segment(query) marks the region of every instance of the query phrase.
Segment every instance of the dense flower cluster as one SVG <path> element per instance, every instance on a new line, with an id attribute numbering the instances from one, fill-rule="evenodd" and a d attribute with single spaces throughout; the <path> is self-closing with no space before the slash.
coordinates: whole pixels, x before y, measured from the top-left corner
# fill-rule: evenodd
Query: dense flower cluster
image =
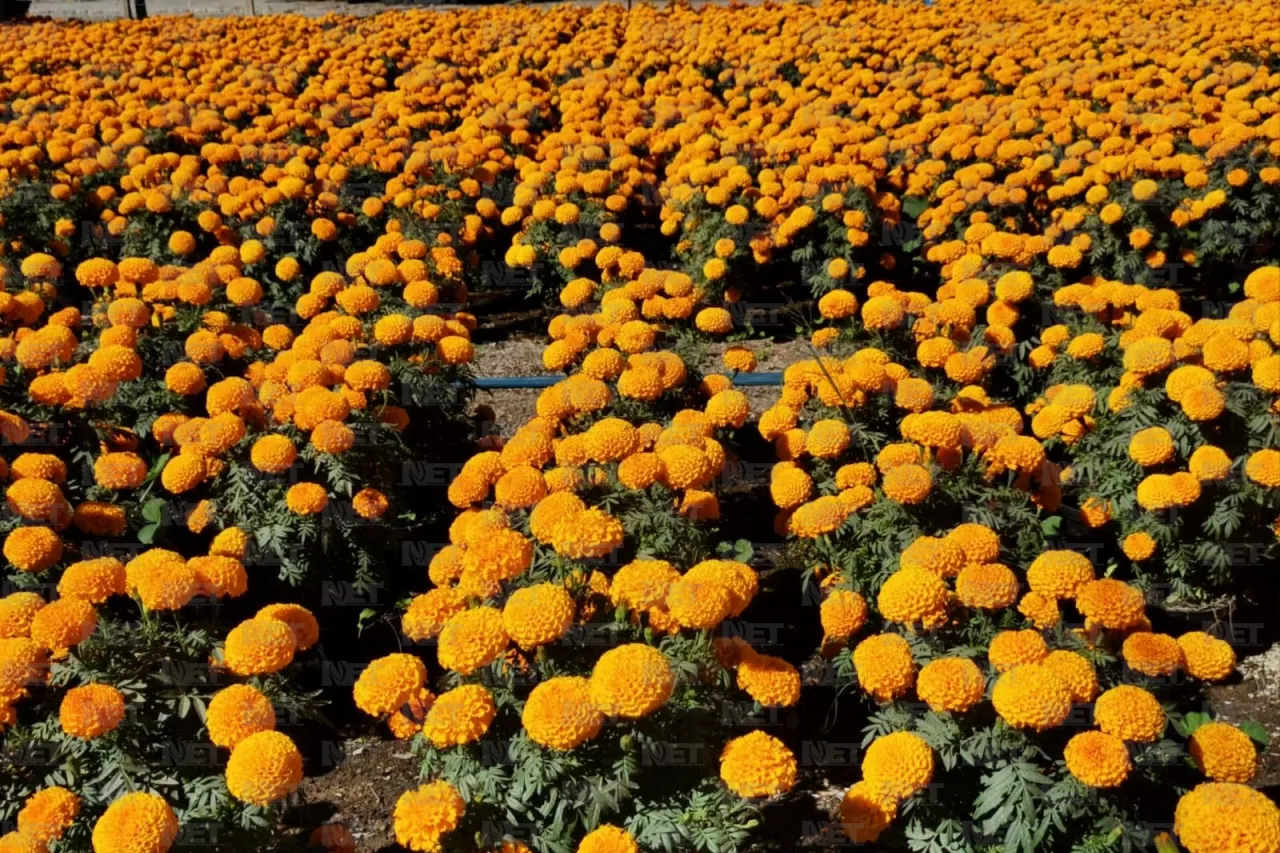
<path id="1" fill-rule="evenodd" d="M 1280 79 L 1274 63 L 1280 10 L 1251 0 L 831 3 L 512 6 L 377 15 L 6 25 L 0 65 L 0 465 L 6 508 L 0 612 L 0 722 L 5 756 L 48 741 L 58 773 L 30 761 L 3 765 L 0 849 L 166 853 L 187 821 L 217 821 L 229 850 L 285 849 L 278 811 L 300 786 L 305 762 L 289 731 L 314 715 L 306 655 L 323 660 L 324 701 L 353 703 L 419 755 L 423 780 L 387 816 L 403 847 L 597 852 L 745 850 L 764 801 L 806 782 L 792 729 L 819 723 L 806 698 L 836 686 L 841 726 L 863 727 L 861 757 L 833 774 L 846 793 L 831 817 L 854 843 L 953 851 L 1149 847 L 1151 825 L 1169 824 L 1189 852 L 1280 848 L 1276 806 L 1248 786 L 1260 766 L 1250 727 L 1210 718 L 1204 685 L 1236 677 L 1236 650 L 1212 631 L 1190 630 L 1169 609 L 1262 598 L 1280 531 L 1280 229 Z M 472 292 L 514 286 L 553 307 L 540 366 L 554 377 L 523 422 L 497 424 L 470 403 L 479 324 Z M 736 382 L 765 360 L 762 319 L 807 346 L 764 409 Z M 369 620 L 394 627 L 383 588 L 406 593 L 399 646 L 364 655 Z M 209 744 L 215 760 L 158 767 L 155 746 Z M 327 634 L 347 644 L 351 690 L 333 690 Z M 1188 790 L 1172 814 L 1139 814 L 1151 786 Z M 735 478 L 771 447 L 769 477 L 746 502 Z M 761 572 L 742 529 L 798 572 Z M 324 826 L 317 844 L 351 850 L 345 829 Z M 780 603 L 800 573 L 805 613 Z M 424 486 L 442 461 L 463 463 L 447 482 Z M 786 641 L 761 638 L 760 625 L 785 626 Z M 502 829 L 532 827 L 528 847 Z"/>

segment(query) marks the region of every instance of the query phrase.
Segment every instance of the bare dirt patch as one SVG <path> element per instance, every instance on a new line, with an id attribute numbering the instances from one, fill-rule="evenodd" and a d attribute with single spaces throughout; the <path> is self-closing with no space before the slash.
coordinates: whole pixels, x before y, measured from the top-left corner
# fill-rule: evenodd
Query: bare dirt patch
<path id="1" fill-rule="evenodd" d="M 401 741 L 364 738 L 343 742 L 344 759 L 325 775 L 305 778 L 300 789 L 304 799 L 307 824 L 312 827 L 327 823 L 341 823 L 351 832 L 361 853 L 402 850 L 395 842 L 392 818 L 394 807 L 401 794 L 418 786 L 419 763 L 408 752 L 408 744 Z"/>

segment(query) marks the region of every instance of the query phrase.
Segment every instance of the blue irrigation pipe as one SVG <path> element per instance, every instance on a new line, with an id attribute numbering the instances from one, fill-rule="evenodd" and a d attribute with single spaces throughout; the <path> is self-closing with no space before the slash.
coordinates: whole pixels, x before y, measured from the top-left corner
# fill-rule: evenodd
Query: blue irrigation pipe
<path id="1" fill-rule="evenodd" d="M 533 376 L 531 377 L 495 377 L 477 378 L 473 381 L 479 389 L 486 390 L 517 389 L 532 389 L 549 387 L 563 380 L 563 376 Z M 782 382 L 782 373 L 746 373 L 738 374 L 732 378 L 733 384 L 741 386 L 779 386 Z"/>

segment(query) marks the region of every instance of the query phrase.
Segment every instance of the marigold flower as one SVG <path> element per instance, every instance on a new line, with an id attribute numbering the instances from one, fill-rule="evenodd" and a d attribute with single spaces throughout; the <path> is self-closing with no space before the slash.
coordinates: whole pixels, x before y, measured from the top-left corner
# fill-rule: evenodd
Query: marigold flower
<path id="1" fill-rule="evenodd" d="M 907 641 L 897 634 L 877 634 L 864 639 L 854 649 L 853 662 L 858 681 L 863 690 L 882 703 L 889 702 L 901 697 L 913 688 L 916 682 L 915 665 Z"/>
<path id="2" fill-rule="evenodd" d="M 1140 624 L 1144 617 L 1145 601 L 1142 591 L 1121 581 L 1108 578 L 1099 580 L 1091 580 L 1080 587 L 1076 597 L 1076 606 L 1085 617 L 1099 622 L 1105 629 L 1122 630 Z"/>
<path id="3" fill-rule="evenodd" d="M 1082 783 L 1092 788 L 1113 788 L 1123 783 L 1131 770 L 1131 762 L 1128 750 L 1123 740 L 1113 735 L 1098 731 L 1086 731 L 1073 736 L 1064 749 L 1064 758 L 1068 771 Z"/>
<path id="4" fill-rule="evenodd" d="M 681 577 L 678 571 L 669 563 L 659 560 L 637 560 L 623 566 L 613 577 L 609 592 L 610 598 L 615 604 L 622 604 L 633 610 L 647 610 L 664 604 L 670 586 Z"/>
<path id="5" fill-rule="evenodd" d="M 322 512 L 328 503 L 328 495 L 324 486 L 316 483 L 296 483 L 287 491 L 285 499 L 286 505 L 291 512 L 300 515 L 314 515 Z"/>
<path id="6" fill-rule="evenodd" d="M 1201 772 L 1216 782 L 1249 783 L 1257 773 L 1257 751 L 1250 737 L 1234 726 L 1223 722 L 1213 721 L 1200 726 L 1191 734 L 1188 745 L 1189 753 Z"/>
<path id="7" fill-rule="evenodd" d="M 58 562 L 61 558 L 63 550 L 62 540 L 55 531 L 47 527 L 23 526 L 13 530 L 5 537 L 3 548 L 4 557 L 16 568 L 22 571 L 36 573 L 41 572 Z"/>
<path id="8" fill-rule="evenodd" d="M 92 837 L 94 853 L 167 853 L 179 833 L 179 823 L 171 807 L 159 795 L 148 792 L 135 792 L 124 795 L 110 804 L 94 826 Z"/>
<path id="9" fill-rule="evenodd" d="M 224 643 L 223 659 L 230 672 L 243 676 L 267 674 L 280 671 L 292 662 L 296 650 L 297 640 L 293 630 L 285 623 L 275 619 L 255 617 L 244 621 L 230 631 Z"/>
<path id="10" fill-rule="evenodd" d="M 1145 467 L 1149 467 L 1161 464 L 1171 459 L 1174 453 L 1174 444 L 1172 436 L 1165 428 L 1156 426 L 1141 430 L 1133 434 L 1130 440 L 1128 450 L 1129 456 L 1136 462 Z"/>
<path id="11" fill-rule="evenodd" d="M 316 617 L 305 607 L 292 603 L 275 603 L 263 607 L 255 614 L 255 618 L 264 619 L 275 619 L 285 623 L 293 630 L 295 639 L 295 650 L 300 653 L 310 648 L 319 640 L 320 630 Z"/>
<path id="12" fill-rule="evenodd" d="M 372 716 L 380 716 L 391 713 L 404 705 L 425 686 L 427 678 L 426 668 L 422 661 L 413 655 L 398 653 L 375 659 L 364 669 L 354 685 L 354 700 L 359 709 Z"/>
<path id="13" fill-rule="evenodd" d="M 76 598 L 65 598 L 52 601 L 35 613 L 30 626 L 30 636 L 32 640 L 51 652 L 55 660 L 65 657 L 69 649 L 85 641 L 97 627 L 98 615 L 92 603 Z"/>
<path id="14" fill-rule="evenodd" d="M 895 502 L 908 505 L 919 504 L 927 498 L 932 489 L 932 478 L 927 469 L 920 465 L 908 463 L 894 467 L 885 473 L 882 485 L 885 495 Z"/>
<path id="15" fill-rule="evenodd" d="M 756 730 L 731 740 L 725 745 L 720 758 L 720 776 L 730 790 L 743 798 L 768 797 L 790 791 L 796 782 L 797 763 L 794 755 L 782 742 L 760 730 Z"/>
<path id="16" fill-rule="evenodd" d="M 945 621 L 948 598 L 948 588 L 938 576 L 925 570 L 909 568 L 900 570 L 889 576 L 880 589 L 877 599 L 877 606 L 884 618 L 890 621 L 908 624 L 922 623 L 927 627 L 936 627 Z"/>
<path id="17" fill-rule="evenodd" d="M 590 678 L 589 690 L 592 703 L 605 716 L 637 719 L 653 713 L 669 699 L 674 689 L 675 679 L 670 665 L 663 653 L 646 644 L 632 643 L 616 647 L 603 653 L 596 663 Z"/>
<path id="18" fill-rule="evenodd" d="M 1050 550 L 1043 553 L 1036 558 L 1027 569 L 1027 580 L 1031 590 L 1054 599 L 1073 599 L 1082 587 L 1094 579 L 1094 569 L 1088 557 L 1077 552 L 1062 550 Z"/>
<path id="19" fill-rule="evenodd" d="M 936 712 L 964 713 L 981 702 L 986 690 L 986 680 L 978 666 L 970 658 L 937 658 L 925 665 L 918 674 L 916 684 L 917 696 Z"/>
<path id="20" fill-rule="evenodd" d="M 296 746 L 288 736 L 273 730 L 267 730 L 248 735 L 233 748 L 226 769 L 226 779 L 229 792 L 239 800 L 255 805 L 264 806 L 284 798 L 296 790 L 302 780 L 302 757 Z"/>
<path id="21" fill-rule="evenodd" d="M 1187 672 L 1193 677 L 1208 681 L 1218 681 L 1226 678 L 1235 670 L 1236 656 L 1231 645 L 1204 632 L 1189 632 L 1180 636 L 1177 641 L 1183 653 Z"/>
<path id="22" fill-rule="evenodd" d="M 423 731 L 428 740 L 439 749 L 474 742 L 485 734 L 497 713 L 496 706 L 490 693 L 481 685 L 462 685 L 440 695 L 428 710 L 423 726 Z"/>
<path id="23" fill-rule="evenodd" d="M 293 463 L 297 455 L 297 448 L 287 436 L 276 434 L 270 434 L 257 439 L 250 449 L 250 460 L 254 468 L 265 473 L 277 474 L 287 470 Z"/>
<path id="24" fill-rule="evenodd" d="M 558 554 L 573 559 L 595 558 L 604 557 L 623 544 L 625 534 L 621 521 L 602 510 L 591 508 L 560 520 L 553 530 L 552 545 Z"/>
<path id="25" fill-rule="evenodd" d="M 997 713 L 1012 726 L 1042 731 L 1061 725 L 1071 712 L 1071 698 L 1063 681 L 1049 668 L 1040 664 L 1031 663 L 1014 667 L 998 678 L 992 691 L 992 701 Z"/>
<path id="26" fill-rule="evenodd" d="M 876 784 L 863 780 L 854 784 L 844 796 L 839 807 L 839 817 L 842 830 L 855 844 L 874 843 L 897 816 L 899 801 L 883 783 Z"/>
<path id="27" fill-rule="evenodd" d="M 95 683 L 73 688 L 65 694 L 59 708 L 59 719 L 61 727 L 68 735 L 84 740 L 91 740 L 115 730 L 125 718 L 125 701 L 123 693 L 111 685 Z"/>
<path id="28" fill-rule="evenodd" d="M 1234 783 L 1210 782 L 1201 784 L 1180 799 L 1175 811 L 1174 830 L 1180 842 L 1191 853 L 1260 853 L 1280 849 L 1280 809 L 1262 792 Z"/>
<path id="29" fill-rule="evenodd" d="M 820 608 L 820 620 L 826 640 L 846 640 L 860 630 L 866 623 L 868 615 L 867 602 L 858 592 L 845 589 L 835 589 L 825 598 Z"/>
<path id="30" fill-rule="evenodd" d="M 216 692 L 208 704 L 205 720 L 210 740 L 217 746 L 232 749 L 251 734 L 275 729 L 276 718 L 271 701 L 256 688 L 249 685 L 235 684 Z"/>
<path id="31" fill-rule="evenodd" d="M 504 627 L 502 611 L 491 607 L 479 607 L 457 613 L 446 622 L 439 636 L 438 658 L 441 666 L 467 676 L 494 660 L 507 648 L 510 639 Z"/>
<path id="32" fill-rule="evenodd" d="M 800 674 L 796 668 L 786 661 L 775 656 L 751 653 L 743 656 L 739 663 L 737 671 L 737 685 L 763 707 L 791 707 L 799 701 L 801 686 Z"/>
<path id="33" fill-rule="evenodd" d="M 1044 667 L 1058 676 L 1066 688 L 1073 703 L 1092 702 L 1099 692 L 1099 686 L 1096 672 L 1091 662 L 1081 654 L 1068 650 L 1058 649 L 1050 652 L 1040 662 Z"/>
<path id="34" fill-rule="evenodd" d="M 1172 674 L 1183 666 L 1183 653 L 1176 640 L 1169 635 L 1152 633 L 1148 631 L 1137 631 L 1126 636 L 1122 649 L 1122 655 L 1126 664 L 1135 671 L 1152 677 L 1167 676 Z"/>
<path id="35" fill-rule="evenodd" d="M 1141 742 L 1153 742 L 1159 739 L 1165 727 L 1165 715 L 1157 699 L 1148 691 L 1132 685 L 1119 685 L 1106 691 L 1099 696 L 1094 706 L 1094 720 L 1103 731 L 1126 740 Z"/>
<path id="36" fill-rule="evenodd" d="M 571 626 L 575 612 L 573 600 L 563 586 L 551 583 L 544 583 L 516 590 L 507 600 L 502 611 L 502 623 L 508 636 L 524 649 L 530 649 L 553 642 L 563 636 Z"/>
<path id="37" fill-rule="evenodd" d="M 968 564 L 956 578 L 956 592 L 962 602 L 968 607 L 993 610 L 1008 607 L 1018 600 L 1018 581 L 1011 569 L 1001 563 Z"/>
<path id="38" fill-rule="evenodd" d="M 237 597 L 244 594 L 248 587 L 248 577 L 243 563 L 234 558 L 214 555 L 194 557 L 188 561 L 188 566 L 194 573 L 198 587 L 198 594 L 213 597 Z"/>
<path id="39" fill-rule="evenodd" d="M 405 635 L 416 642 L 420 642 L 437 637 L 449 619 L 466 608 L 466 599 L 459 591 L 450 587 L 440 587 L 414 597 L 402 617 L 401 628 Z"/>
<path id="40" fill-rule="evenodd" d="M 401 795 L 394 809 L 393 822 L 397 842 L 413 851 L 433 853 L 441 849 L 441 841 L 444 836 L 458 828 L 465 812 L 465 802 L 456 789 L 446 781 L 435 781 Z"/>
<path id="41" fill-rule="evenodd" d="M 82 802 L 79 796 L 66 788 L 54 786 L 39 791 L 28 797 L 17 817 L 18 832 L 41 843 L 46 843 L 61 839 L 66 830 L 71 827 L 81 810 Z"/>
<path id="42" fill-rule="evenodd" d="M 588 680 L 580 677 L 562 676 L 550 679 L 535 686 L 526 701 L 521 718 L 526 732 L 533 741 L 545 747 L 561 750 L 571 750 L 593 738 L 599 733 L 605 717 L 592 705 Z"/>
<path id="43" fill-rule="evenodd" d="M 1041 634 L 1037 630 L 1026 629 L 1018 631 L 1008 630 L 997 633 L 990 642 L 988 650 L 988 660 L 998 672 L 1004 672 L 1022 664 L 1039 663 L 1048 655 L 1048 649 Z"/>
<path id="44" fill-rule="evenodd" d="M 576 853 L 640 853 L 640 849 L 630 834 L 621 828 L 605 823 L 588 833 L 579 844 Z"/>

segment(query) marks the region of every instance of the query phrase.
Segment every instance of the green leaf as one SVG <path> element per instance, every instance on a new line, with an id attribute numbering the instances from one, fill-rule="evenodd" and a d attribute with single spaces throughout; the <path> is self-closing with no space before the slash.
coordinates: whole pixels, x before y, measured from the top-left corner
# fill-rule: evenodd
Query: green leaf
<path id="1" fill-rule="evenodd" d="M 1202 712 L 1190 712 L 1183 716 L 1181 720 L 1175 723 L 1175 729 L 1181 734 L 1188 737 L 1199 728 L 1212 720 L 1209 714 Z"/>
<path id="2" fill-rule="evenodd" d="M 171 457 L 171 453 L 164 453 L 154 463 L 148 473 L 145 482 L 150 482 L 160 475 L 165 465 Z"/>
<path id="3" fill-rule="evenodd" d="M 1265 748 L 1269 746 L 1269 733 L 1258 721 L 1250 720 L 1238 724 L 1238 728 L 1262 747 Z"/>
<path id="4" fill-rule="evenodd" d="M 1041 521 L 1041 528 L 1045 537 L 1054 537 L 1058 535 L 1062 522 L 1062 516 L 1055 515 Z"/>
<path id="5" fill-rule="evenodd" d="M 144 503 L 141 513 L 144 519 L 155 524 L 159 524 L 163 518 L 163 512 L 165 505 L 164 499 L 160 498 L 153 498 Z"/>
<path id="6" fill-rule="evenodd" d="M 362 632 L 369 622 L 378 616 L 378 611 L 372 608 L 363 608 L 358 616 L 357 623 L 358 632 Z"/>
<path id="7" fill-rule="evenodd" d="M 138 540 L 144 544 L 152 544 L 156 533 L 160 526 L 160 522 L 154 522 L 139 529 L 137 536 Z"/>

